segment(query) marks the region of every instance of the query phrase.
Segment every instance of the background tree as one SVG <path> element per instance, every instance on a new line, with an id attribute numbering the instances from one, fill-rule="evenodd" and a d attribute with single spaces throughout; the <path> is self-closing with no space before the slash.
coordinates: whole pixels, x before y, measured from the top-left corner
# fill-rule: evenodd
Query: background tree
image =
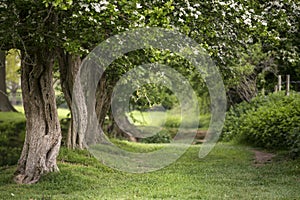
<path id="1" fill-rule="evenodd" d="M 20 74 L 19 72 L 21 63 L 20 62 L 20 53 L 19 51 L 15 49 L 12 49 L 8 51 L 6 58 L 6 77 L 7 87 L 11 96 L 11 101 L 13 105 L 16 105 L 17 103 L 17 93 L 20 88 Z"/>
<path id="2" fill-rule="evenodd" d="M 5 112 L 9 112 L 11 111 L 16 112 L 15 108 L 12 106 L 8 98 L 7 92 L 6 77 L 6 55 L 4 51 L 0 51 L 0 111 Z"/>

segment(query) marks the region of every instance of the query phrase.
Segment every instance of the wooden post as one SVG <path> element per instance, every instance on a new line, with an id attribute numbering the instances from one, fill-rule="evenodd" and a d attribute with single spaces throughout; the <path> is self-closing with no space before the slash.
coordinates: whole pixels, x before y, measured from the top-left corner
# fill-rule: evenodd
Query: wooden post
<path id="1" fill-rule="evenodd" d="M 289 96 L 290 88 L 290 75 L 287 75 L 286 78 L 286 95 Z"/>
<path id="2" fill-rule="evenodd" d="M 278 91 L 281 91 L 282 85 L 281 75 L 278 75 Z"/>
<path id="3" fill-rule="evenodd" d="M 278 91 L 278 85 L 275 85 L 274 92 L 277 93 Z"/>

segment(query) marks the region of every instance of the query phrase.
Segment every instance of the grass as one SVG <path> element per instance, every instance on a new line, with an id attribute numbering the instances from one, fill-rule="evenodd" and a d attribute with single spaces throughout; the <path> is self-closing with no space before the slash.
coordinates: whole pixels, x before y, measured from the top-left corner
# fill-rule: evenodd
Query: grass
<path id="1" fill-rule="evenodd" d="M 249 147 L 226 143 L 219 143 L 208 156 L 203 159 L 198 159 L 198 152 L 201 146 L 199 145 L 192 145 L 182 157 L 170 165 L 160 170 L 154 172 L 142 174 L 133 174 L 117 171 L 107 167 L 98 161 L 85 150 L 79 150 L 71 151 L 65 148 L 61 149 L 58 161 L 60 173 L 52 173 L 48 174 L 41 179 L 39 183 L 31 185 L 17 185 L 12 180 L 13 174 L 16 168 L 15 166 L 5 167 L 0 168 L 0 199 L 105 199 L 267 199 L 300 199 L 300 159 L 296 160 L 290 160 L 281 155 L 272 162 L 259 167 L 253 165 L 253 160 L 254 156 Z M 133 143 L 116 140 L 112 140 L 118 147 L 130 152 L 151 152 L 165 147 L 165 144 L 149 144 Z M 23 113 L 0 113 L 0 121 L 8 121 L 25 120 Z M 163 117 L 164 113 L 156 113 L 157 115 L 151 121 L 152 124 L 158 124 Z M 203 121 L 208 125 L 210 116 L 201 116 Z M 60 117 L 67 115 L 68 110 L 59 110 Z M 20 112 L 23 108 L 17 108 Z"/>
<path id="2" fill-rule="evenodd" d="M 24 111 L 24 110 L 23 106 L 19 105 L 13 107 L 20 113 L 8 112 L 0 112 L 0 120 L 6 121 L 13 120 L 11 121 L 20 120 L 25 120 Z M 69 110 L 64 108 L 58 108 L 57 110 L 59 118 L 61 119 L 66 118 L 69 113 Z"/>
<path id="3" fill-rule="evenodd" d="M 277 159 L 273 162 L 257 168 L 253 164 L 253 155 L 248 147 L 224 143 L 219 143 L 208 156 L 203 159 L 198 158 L 199 145 L 191 146 L 185 154 L 178 160 L 174 163 L 161 170 L 144 174 L 133 174 L 116 171 L 106 167 L 96 160 L 86 151 L 70 151 L 64 148 L 61 150 L 58 164 L 60 169 L 60 173 L 52 173 L 43 177 L 39 183 L 32 185 L 17 185 L 12 182 L 12 178 L 15 167 L 2 168 L 0 171 L 0 195 L 1 199 L 109 199 L 267 199 L 300 199 L 300 160 L 295 160 Z M 128 150 L 137 151 L 140 149 L 147 151 L 156 149 L 158 145 L 146 144 L 137 144 L 125 142 L 118 142 L 118 146 Z"/>
<path id="4" fill-rule="evenodd" d="M 181 116 L 179 111 L 177 110 L 172 110 L 164 112 L 160 111 L 143 112 L 137 111 L 133 111 L 128 115 L 129 117 L 130 122 L 135 124 L 136 125 L 141 126 L 145 126 L 162 127 L 162 126 L 174 128 L 175 127 L 179 127 L 179 126 L 181 122 Z M 200 126 L 200 130 L 207 130 L 209 126 L 211 115 L 210 117 L 210 113 L 205 115 L 201 115 L 199 120 Z M 190 126 L 194 128 L 196 125 L 193 124 L 199 123 L 194 119 L 189 118 L 188 119 L 187 121 L 189 127 Z"/>
<path id="5" fill-rule="evenodd" d="M 16 122 L 25 121 L 25 117 L 24 114 L 19 112 L 20 113 L 14 112 L 0 112 L 0 122 Z"/>

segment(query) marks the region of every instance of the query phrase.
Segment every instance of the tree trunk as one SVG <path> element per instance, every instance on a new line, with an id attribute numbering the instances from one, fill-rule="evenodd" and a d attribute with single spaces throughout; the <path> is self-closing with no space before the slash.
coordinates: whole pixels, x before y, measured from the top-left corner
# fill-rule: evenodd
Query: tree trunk
<path id="1" fill-rule="evenodd" d="M 112 124 L 110 128 L 110 133 L 116 138 L 126 138 L 128 141 L 133 142 L 137 142 L 138 140 L 139 139 L 135 137 L 128 131 L 124 130 L 124 127 L 122 127 L 122 129 L 118 126 L 114 120 L 113 119 Z M 123 121 L 128 121 L 129 124 L 128 118 Z M 135 129 L 130 129 L 133 130 Z"/>
<path id="2" fill-rule="evenodd" d="M 12 98 L 11 101 L 12 105 L 17 105 L 17 97 L 16 99 L 17 95 L 17 90 L 19 89 L 19 85 L 15 83 L 12 83 L 11 90 L 10 88 Z"/>
<path id="3" fill-rule="evenodd" d="M 99 82 L 96 93 L 96 108 L 95 108 L 99 123 L 102 128 L 104 126 L 105 118 L 108 114 L 110 107 L 113 90 L 115 84 L 118 79 L 109 81 L 106 73 L 104 72 L 100 81 Z M 116 123 L 113 118 L 112 114 L 110 114 L 111 124 L 107 129 L 106 131 L 112 135 L 116 137 L 122 137 L 127 139 L 130 141 L 136 142 L 137 141 L 135 137 L 131 134 L 129 132 L 123 131 L 124 127 L 120 128 Z M 127 118 L 125 116 L 124 121 L 124 122 L 126 122 L 121 124 L 127 127 L 130 124 Z M 133 129 L 128 129 L 131 130 L 135 130 Z"/>
<path id="4" fill-rule="evenodd" d="M 113 85 L 108 83 L 106 73 L 104 72 L 98 84 L 96 94 L 96 102 L 95 109 L 99 122 L 100 126 L 103 127 L 105 121 L 105 117 L 106 117 L 109 110 L 110 109 L 111 97 L 113 90 Z"/>
<path id="5" fill-rule="evenodd" d="M 0 52 L 0 111 L 5 112 L 17 112 L 17 111 L 11 104 L 8 98 L 6 88 L 7 90 L 6 83 L 6 74 L 5 57 L 5 52 L 1 51 Z"/>
<path id="6" fill-rule="evenodd" d="M 14 180 L 18 183 L 23 183 L 28 184 L 37 182 L 44 173 L 59 171 L 56 160 L 61 144 L 61 131 L 57 111 L 55 99 L 55 93 L 52 86 L 53 78 L 52 70 L 54 62 L 54 58 L 53 53 L 43 49 L 38 50 L 29 55 L 33 55 L 30 60 L 26 60 L 22 59 L 21 74 L 21 83 L 26 121 L 26 136 L 21 156 L 19 160 Z M 31 64 L 28 62 L 34 62 Z"/>
<path id="7" fill-rule="evenodd" d="M 67 140 L 67 147 L 71 149 L 77 148 L 81 149 L 85 148 L 84 139 L 84 134 L 86 129 L 87 123 L 87 115 L 86 104 L 80 82 L 77 82 L 77 85 L 75 87 L 75 80 L 80 68 L 81 64 L 81 59 L 79 55 L 72 55 L 66 52 L 62 49 L 59 49 L 58 51 L 60 75 L 60 79 L 63 93 L 70 111 L 71 113 L 71 117 L 68 131 Z M 77 114 L 81 116 L 80 122 L 76 121 L 78 118 Z M 73 91 L 76 97 L 76 102 L 74 102 Z"/>
<path id="8" fill-rule="evenodd" d="M 82 148 L 83 144 L 79 144 L 78 141 L 78 133 L 75 132 L 74 127 L 74 121 L 72 109 L 72 95 L 74 82 L 78 71 L 81 64 L 81 60 L 80 56 L 70 55 L 71 54 L 65 52 L 63 49 L 59 49 L 58 52 L 60 76 L 60 80 L 63 93 L 71 114 L 71 116 L 67 137 L 67 147 L 73 149 L 77 147 L 77 146 L 81 148 Z"/>
<path id="9" fill-rule="evenodd" d="M 76 98 L 76 104 L 74 107 L 74 97 L 72 97 L 74 86 L 75 79 L 78 74 L 81 64 L 81 60 L 80 56 L 73 55 L 66 53 L 61 49 L 58 50 L 59 54 L 59 62 L 60 74 L 62 90 L 64 94 L 66 101 L 71 113 L 71 118 L 67 138 L 67 147 L 72 149 L 77 148 L 83 149 L 85 146 L 84 142 L 92 143 L 96 143 L 103 140 L 104 135 L 103 128 L 106 116 L 110 108 L 111 97 L 113 90 L 114 83 L 111 83 L 114 81 L 108 81 L 107 75 L 105 71 L 98 83 L 97 88 L 95 95 L 95 99 L 91 99 L 91 102 L 86 102 L 80 95 L 81 92 L 79 88 L 75 89 L 79 91 L 73 93 L 77 95 Z M 78 124 L 78 119 L 76 119 L 76 115 L 80 114 L 79 111 L 83 115 L 88 115 L 85 122 L 82 121 Z M 98 74 L 92 69 L 86 69 L 88 70 L 92 70 L 91 74 L 87 75 L 89 79 L 97 79 L 99 74 Z M 118 133 L 132 141 L 136 141 L 132 137 L 119 129 L 118 128 Z M 91 105 L 95 105 L 95 110 L 86 110 L 85 104 Z M 87 132 L 95 134 L 83 135 L 84 134 L 81 130 L 85 129 L 87 127 Z M 90 126 L 86 127 L 87 124 L 90 124 Z M 86 141 L 84 141 L 84 137 L 86 137 Z M 77 85 L 78 88 L 82 86 Z M 94 124 L 100 124 L 96 126 Z M 93 120 L 97 119 L 97 121 Z"/>

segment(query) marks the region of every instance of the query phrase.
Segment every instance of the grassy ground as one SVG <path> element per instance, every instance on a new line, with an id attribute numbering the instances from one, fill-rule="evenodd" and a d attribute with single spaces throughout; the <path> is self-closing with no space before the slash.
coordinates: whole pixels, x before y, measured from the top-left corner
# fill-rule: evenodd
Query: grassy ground
<path id="1" fill-rule="evenodd" d="M 15 108 L 19 113 L 7 112 L 0 112 L 0 117 L 2 118 L 3 116 L 4 120 L 9 119 L 13 120 L 18 119 L 25 119 L 24 114 L 24 110 L 23 106 L 14 106 Z M 69 110 L 64 108 L 58 108 L 58 115 L 60 119 L 66 118 L 69 113 Z"/>
<path id="2" fill-rule="evenodd" d="M 0 122 L 11 122 L 11 121 L 15 122 L 24 121 L 25 119 L 25 118 L 24 114 L 19 112 L 20 113 L 14 112 L 0 112 Z"/>
<path id="3" fill-rule="evenodd" d="M 273 199 L 300 199 L 300 160 L 288 160 L 279 158 L 275 159 L 272 163 L 257 167 L 253 165 L 253 154 L 248 147 L 219 143 L 208 156 L 203 159 L 197 157 L 200 146 L 198 145 L 191 146 L 187 152 L 176 162 L 161 170 L 145 174 L 132 174 L 116 171 L 106 167 L 93 158 L 85 151 L 69 151 L 62 148 L 59 158 L 59 165 L 61 172 L 46 175 L 39 183 L 32 185 L 17 185 L 12 182 L 12 177 L 15 167 L 3 168 L 0 171 L 0 199 Z M 118 145 L 125 149 L 134 150 L 141 149 L 148 150 L 156 147 L 150 146 L 153 144 L 134 144 L 126 142 L 120 142 Z"/>
<path id="4" fill-rule="evenodd" d="M 136 125 L 143 126 L 143 125 L 147 126 L 160 127 L 164 127 L 162 126 L 168 127 L 172 126 L 177 125 L 179 126 L 181 122 L 181 116 L 179 111 L 177 110 L 173 111 L 171 110 L 169 111 L 164 112 L 158 111 L 146 112 L 134 111 L 129 114 L 129 118 L 130 122 L 135 124 Z M 199 120 L 200 126 L 200 130 L 207 130 L 209 126 L 210 120 L 210 114 L 205 114 L 207 115 L 201 115 Z M 198 119 L 189 119 L 187 116 L 189 124 L 193 127 L 195 127 L 194 123 L 195 124 L 199 122 L 195 121 Z"/>
<path id="5" fill-rule="evenodd" d="M 174 163 L 161 170 L 144 174 L 133 174 L 121 172 L 111 169 L 100 163 L 86 151 L 72 151 L 62 148 L 58 159 L 58 164 L 60 169 L 60 173 L 52 173 L 43 177 L 39 183 L 32 185 L 17 185 L 12 180 L 13 174 L 16 166 L 0 168 L 0 199 L 105 199 L 271 199 L 300 199 L 300 159 L 296 160 L 288 160 L 281 156 L 276 156 L 273 162 L 260 166 L 253 165 L 254 154 L 249 147 L 225 143 L 219 143 L 208 156 L 203 159 L 198 159 L 198 152 L 201 145 L 193 145 L 189 149 L 181 158 Z M 147 152 L 163 148 L 165 144 L 140 144 L 116 141 L 117 145 L 125 150 L 137 152 Z M 19 120 L 24 120 L 21 107 L 17 109 L 22 113 L 0 113 L 0 121 Z M 160 120 L 165 117 L 163 113 L 155 113 L 156 117 L 151 119 L 147 123 L 153 125 L 160 123 Z M 69 111 L 60 109 L 59 114 L 60 118 L 65 117 Z M 208 126 L 209 116 L 205 116 L 199 119 L 207 124 L 201 128 Z"/>

